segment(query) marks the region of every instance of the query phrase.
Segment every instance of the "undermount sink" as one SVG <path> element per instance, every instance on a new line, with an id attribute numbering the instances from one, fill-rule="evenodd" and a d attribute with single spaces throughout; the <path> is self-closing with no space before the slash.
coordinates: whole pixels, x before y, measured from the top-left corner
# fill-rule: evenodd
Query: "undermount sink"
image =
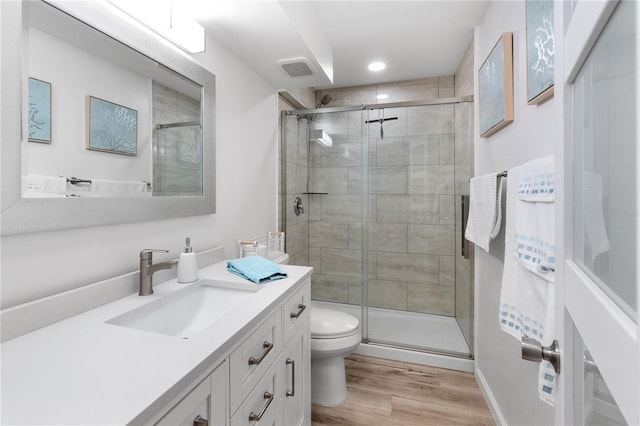
<path id="1" fill-rule="evenodd" d="M 185 338 L 189 338 L 223 317 L 262 288 L 256 284 L 227 282 L 202 279 L 194 284 L 190 284 L 187 288 L 180 290 L 106 321 L 106 323 L 136 329 Z"/>

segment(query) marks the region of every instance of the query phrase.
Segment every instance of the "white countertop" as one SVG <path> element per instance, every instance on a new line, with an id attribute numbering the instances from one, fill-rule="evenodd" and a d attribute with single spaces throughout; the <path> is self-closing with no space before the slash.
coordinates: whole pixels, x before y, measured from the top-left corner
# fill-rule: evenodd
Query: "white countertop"
<path id="1" fill-rule="evenodd" d="M 280 265 L 288 274 L 288 278 L 264 284 L 262 289 L 225 317 L 188 339 L 149 332 L 105 323 L 107 320 L 192 284 L 178 284 L 175 279 L 154 286 L 154 295 L 142 297 L 135 294 L 5 342 L 1 346 L 1 424 L 83 424 L 106 424 L 111 425 L 145 422 L 155 412 L 163 409 L 180 390 L 194 380 L 216 361 L 224 359 L 236 342 L 234 336 L 240 337 L 299 287 L 312 270 L 308 267 Z M 200 278 L 246 283 L 246 281 L 226 271 L 226 262 L 220 262 L 200 270 Z"/>

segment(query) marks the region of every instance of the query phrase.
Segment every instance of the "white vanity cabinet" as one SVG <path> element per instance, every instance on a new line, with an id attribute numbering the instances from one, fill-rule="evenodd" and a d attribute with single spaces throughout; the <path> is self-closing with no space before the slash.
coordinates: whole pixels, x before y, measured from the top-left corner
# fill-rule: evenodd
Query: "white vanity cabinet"
<path id="1" fill-rule="evenodd" d="M 306 278 L 305 282 L 283 303 L 267 315 L 231 348 L 230 353 L 214 371 L 190 390 L 188 394 L 163 415 L 156 425 L 191 425 L 195 426 L 214 425 L 238 426 L 243 425 L 283 425 L 288 426 L 311 425 L 310 374 L 310 279 Z"/>
<path id="2" fill-rule="evenodd" d="M 179 299 L 187 287 L 173 280 L 156 285 L 153 295 L 142 298 L 136 293 L 3 342 L 0 348 L 2 359 L 2 406 L 0 424 L 105 424 L 225 426 L 248 425 L 310 425 L 310 286 L 311 268 L 292 265 L 282 265 L 289 278 L 262 285 L 212 323 L 192 335 L 183 336 L 113 323 L 113 319 L 132 312 L 163 312 L 163 320 L 168 314 L 158 309 Z M 247 285 L 246 281 L 228 272 L 224 260 L 199 270 L 202 279 L 244 289 Z M 36 303 L 29 303 L 13 314 L 14 320 L 26 318 L 52 305 L 48 298 Z M 70 304 L 84 294 L 71 292 L 53 305 Z M 175 321 L 191 318 L 183 310 L 177 308 L 173 313 Z M 96 284 L 100 293 L 114 283 L 110 280 Z M 219 308 L 227 308 L 225 299 L 221 296 Z"/>
<path id="3" fill-rule="evenodd" d="M 282 356 L 279 360 L 283 378 L 281 394 L 283 395 L 283 425 L 289 426 L 306 425 L 311 423 L 310 370 L 310 285 L 305 285 L 294 294 L 285 304 L 283 308 L 283 316 L 285 345 Z"/>
<path id="4" fill-rule="evenodd" d="M 271 315 L 234 350 L 230 358 L 230 411 L 233 415 L 243 401 L 249 394 L 282 351 L 282 331 L 281 308 L 278 308 L 275 313 Z"/>
<path id="5" fill-rule="evenodd" d="M 265 374 L 251 391 L 235 413 L 231 416 L 230 426 L 255 425 L 282 425 L 282 396 L 279 391 L 282 378 L 277 364 L 273 363 Z"/>
<path id="6" fill-rule="evenodd" d="M 226 425 L 226 405 L 228 366 L 228 362 L 224 362 L 218 367 L 192 390 L 165 415 L 155 424 L 158 426 L 187 426 Z"/>

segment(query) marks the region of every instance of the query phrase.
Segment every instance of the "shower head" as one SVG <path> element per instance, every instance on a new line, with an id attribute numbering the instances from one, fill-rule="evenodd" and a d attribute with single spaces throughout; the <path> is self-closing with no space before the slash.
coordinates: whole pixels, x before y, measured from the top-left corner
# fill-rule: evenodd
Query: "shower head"
<path id="1" fill-rule="evenodd" d="M 327 94 L 322 97 L 320 101 L 316 106 L 316 108 L 319 108 L 327 105 L 332 101 L 332 97 L 331 96 Z"/>

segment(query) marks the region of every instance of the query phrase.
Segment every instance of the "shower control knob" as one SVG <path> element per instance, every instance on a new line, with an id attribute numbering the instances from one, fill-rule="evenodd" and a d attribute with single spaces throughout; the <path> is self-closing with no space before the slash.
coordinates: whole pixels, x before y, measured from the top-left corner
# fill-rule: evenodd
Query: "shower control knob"
<path id="1" fill-rule="evenodd" d="M 296 216 L 298 216 L 303 213 L 304 213 L 304 207 L 302 199 L 300 197 L 296 197 L 294 201 L 294 212 Z"/>

